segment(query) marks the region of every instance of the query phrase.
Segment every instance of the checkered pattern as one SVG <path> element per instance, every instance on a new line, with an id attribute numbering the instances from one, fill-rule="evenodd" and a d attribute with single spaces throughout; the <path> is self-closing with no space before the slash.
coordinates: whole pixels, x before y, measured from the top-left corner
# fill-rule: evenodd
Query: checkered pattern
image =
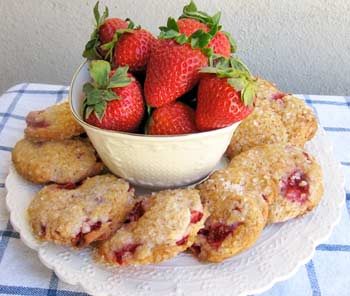
<path id="1" fill-rule="evenodd" d="M 67 96 L 68 89 L 64 86 L 37 84 L 19 84 L 8 90 L 0 99 L 0 158 L 1 162 L 0 171 L 0 295 L 10 294 L 15 295 L 87 295 L 77 287 L 67 285 L 60 281 L 52 271 L 46 268 L 41 264 L 35 251 L 28 248 L 20 241 L 18 233 L 14 231 L 9 222 L 9 215 L 5 206 L 5 198 L 6 192 L 4 184 L 8 166 L 11 160 L 11 151 L 13 146 L 23 135 L 26 114 L 31 110 L 46 108 Z M 314 110 L 319 119 L 320 125 L 324 127 L 333 143 L 335 155 L 341 163 L 346 177 L 346 208 L 344 207 L 341 221 L 334 230 L 330 239 L 317 247 L 315 256 L 290 279 L 276 284 L 273 288 L 261 295 L 267 296 L 290 295 L 317 295 L 334 296 L 350 295 L 350 171 L 350 97 L 332 96 L 314 96 L 300 95 Z"/>

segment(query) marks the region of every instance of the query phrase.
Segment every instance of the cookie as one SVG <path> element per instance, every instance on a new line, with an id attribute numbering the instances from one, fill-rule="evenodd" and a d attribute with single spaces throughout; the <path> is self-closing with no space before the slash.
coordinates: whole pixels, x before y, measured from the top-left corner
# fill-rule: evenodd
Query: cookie
<path id="1" fill-rule="evenodd" d="M 201 260 L 213 262 L 220 262 L 227 258 L 231 257 L 247 249 L 255 243 L 259 237 L 265 225 L 265 220 L 262 215 L 260 208 L 248 193 L 242 196 L 231 193 L 226 193 L 214 198 L 201 194 L 205 206 L 209 209 L 210 215 L 205 223 L 205 227 L 200 230 L 191 249 L 194 254 Z"/>
<path id="2" fill-rule="evenodd" d="M 316 133 L 318 128 L 318 124 L 317 119 L 312 109 L 304 103 L 304 101 L 292 96 L 283 97 L 284 107 L 282 115 L 282 120 L 287 130 L 288 136 L 288 142 L 295 145 L 303 147 L 305 143 L 313 138 Z"/>
<path id="3" fill-rule="evenodd" d="M 68 140 L 34 143 L 25 139 L 21 139 L 15 146 L 12 152 L 12 160 L 18 173 L 26 179 L 34 183 L 44 184 L 51 182 L 62 184 L 79 182 L 87 177 L 99 174 L 103 168 L 103 164 L 97 160 L 96 152 L 92 146 L 87 140 L 77 139 L 72 139 Z"/>
<path id="4" fill-rule="evenodd" d="M 323 187 L 322 170 L 313 157 L 311 157 L 307 151 L 299 147 L 290 145 L 271 144 L 256 147 L 246 151 L 233 158 L 228 166 L 234 171 L 241 170 L 254 177 L 258 177 L 262 175 L 268 176 L 275 181 L 277 195 L 272 199 L 268 200 L 269 208 L 268 223 L 274 223 L 287 221 L 289 219 L 304 215 L 318 205 L 323 195 Z"/>
<path id="5" fill-rule="evenodd" d="M 258 100 L 261 99 L 270 99 L 275 100 L 281 98 L 285 96 L 285 94 L 278 89 L 275 84 L 261 78 L 257 78 L 256 83 L 256 96 Z"/>
<path id="6" fill-rule="evenodd" d="M 28 209 L 29 222 L 36 237 L 41 240 L 54 242 L 58 244 L 70 244 L 74 247 L 78 248 L 86 246 L 95 241 L 108 238 L 112 232 L 118 228 L 125 219 L 127 214 L 134 207 L 134 192 L 126 181 L 119 179 L 112 175 L 101 175 L 86 179 L 83 184 L 77 187 L 52 184 L 41 189 L 32 200 Z"/>
<path id="7" fill-rule="evenodd" d="M 232 167 L 228 167 L 224 169 L 214 172 L 208 179 L 198 186 L 202 197 L 206 200 L 215 200 L 224 195 L 231 194 L 242 197 L 249 195 L 255 202 L 258 206 L 266 223 L 267 222 L 269 210 L 267 205 L 270 203 L 277 197 L 277 189 L 276 181 L 269 175 L 252 170 L 247 169 L 244 165 L 240 166 L 234 166 L 231 164 Z"/>
<path id="8" fill-rule="evenodd" d="M 240 153 L 255 146 L 259 145 L 279 143 L 284 144 L 288 143 L 303 147 L 306 142 L 313 138 L 318 128 L 317 119 L 311 108 L 306 105 L 303 101 L 295 97 L 289 95 L 276 99 L 258 99 L 254 112 L 240 124 L 234 133 L 227 151 L 227 156 L 231 158 Z"/>
<path id="9" fill-rule="evenodd" d="M 65 102 L 52 106 L 44 110 L 38 111 L 33 111 L 28 114 L 26 118 L 27 127 L 24 129 L 25 137 L 30 140 L 37 142 L 53 140 L 60 140 L 69 139 L 80 134 L 84 133 L 84 130 L 78 123 L 74 118 L 71 112 L 68 102 Z"/>
<path id="10" fill-rule="evenodd" d="M 277 143 L 288 143 L 288 133 L 280 115 L 270 109 L 264 109 L 256 108 L 251 115 L 248 116 L 237 128 L 234 132 L 226 153 L 231 160 L 236 155 L 251 148 L 259 145 Z"/>
<path id="11" fill-rule="evenodd" d="M 175 190 L 166 190 L 151 195 L 142 197 L 130 214 L 126 222 L 110 239 L 100 243 L 97 252 L 97 259 L 102 261 L 120 265 L 157 263 L 172 258 L 192 245 L 196 235 L 200 228 L 202 228 L 207 215 L 202 205 L 198 190 L 192 189 L 179 189 Z"/>

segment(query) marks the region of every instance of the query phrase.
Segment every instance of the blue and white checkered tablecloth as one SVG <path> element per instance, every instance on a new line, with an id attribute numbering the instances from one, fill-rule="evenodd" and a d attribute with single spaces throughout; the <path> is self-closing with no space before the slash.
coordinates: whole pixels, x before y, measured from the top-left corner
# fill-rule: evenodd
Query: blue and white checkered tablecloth
<path id="1" fill-rule="evenodd" d="M 6 189 L 4 184 L 11 158 L 11 151 L 16 142 L 23 137 L 23 130 L 25 126 L 25 116 L 29 111 L 45 108 L 65 98 L 69 92 L 67 87 L 58 85 L 36 84 L 24 84 L 13 86 L 0 97 L 0 158 L 1 162 L 0 171 L 0 295 L 85 295 L 79 288 L 65 284 L 59 280 L 53 272 L 42 265 L 39 260 L 36 252 L 25 246 L 19 238 L 19 234 L 15 232 L 9 222 L 9 214 L 6 209 L 5 202 Z M 273 288 L 261 295 L 267 296 L 296 295 L 350 296 L 350 97 L 334 96 L 318 96 L 300 95 L 314 110 L 327 133 L 333 143 L 335 156 L 341 163 L 346 179 L 346 201 L 347 207 L 343 208 L 342 219 L 327 242 L 317 247 L 315 256 L 290 279 L 276 284 Z"/>

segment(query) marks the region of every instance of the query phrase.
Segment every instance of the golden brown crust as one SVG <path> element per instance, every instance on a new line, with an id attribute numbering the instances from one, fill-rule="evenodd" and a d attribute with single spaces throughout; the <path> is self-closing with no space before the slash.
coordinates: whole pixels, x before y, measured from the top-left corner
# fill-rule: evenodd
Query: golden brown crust
<path id="1" fill-rule="evenodd" d="M 74 118 L 71 112 L 68 102 L 65 102 L 52 106 L 44 110 L 38 111 L 33 111 L 28 114 L 26 118 L 27 126 L 24 131 L 26 138 L 32 141 L 39 142 L 53 140 L 60 140 L 69 139 L 80 134 L 84 133 L 84 130 L 78 123 Z"/>
<path id="2" fill-rule="evenodd" d="M 209 209 L 210 215 L 205 223 L 205 227 L 199 231 L 194 244 L 191 249 L 200 260 L 215 262 L 220 262 L 227 258 L 231 257 L 247 249 L 255 243 L 259 237 L 264 227 L 266 222 L 259 207 L 251 196 L 247 194 L 240 196 L 233 193 L 225 193 L 214 198 L 201 194 L 204 201 L 204 205 Z"/>
<path id="3" fill-rule="evenodd" d="M 281 117 L 270 109 L 262 109 L 256 108 L 251 115 L 246 118 L 237 128 L 234 132 L 229 146 L 227 150 L 227 155 L 231 160 L 236 155 L 253 147 L 264 144 L 283 143 L 288 143 L 288 135 L 287 130 L 283 122 Z"/>
<path id="4" fill-rule="evenodd" d="M 108 240 L 100 243 L 96 259 L 119 265 L 138 264 L 146 264 L 157 263 L 171 258 L 191 246 L 199 229 L 202 228 L 207 215 L 205 210 L 202 205 L 198 190 L 192 189 L 176 189 L 163 191 L 141 198 L 138 205 L 142 207 L 141 215 L 123 226 Z"/>
<path id="5" fill-rule="evenodd" d="M 275 84 L 272 83 L 259 77 L 258 77 L 256 81 L 257 90 L 256 91 L 256 96 L 258 100 L 261 99 L 274 99 L 285 96 L 285 94 L 278 89 Z"/>
<path id="6" fill-rule="evenodd" d="M 275 181 L 277 194 L 274 199 L 268 200 L 269 208 L 269 212 L 268 223 L 274 223 L 281 222 L 303 215 L 317 206 L 323 194 L 323 182 L 321 169 L 313 157 L 312 157 L 303 149 L 297 146 L 273 144 L 271 145 L 265 145 L 256 147 L 244 152 L 233 158 L 229 166 L 233 171 L 242 170 L 254 177 L 255 174 L 269 176 Z M 305 190 L 301 190 L 300 186 L 305 186 Z"/>
<path id="7" fill-rule="evenodd" d="M 258 96 L 254 112 L 243 121 L 234 132 L 232 139 L 227 151 L 227 156 L 231 158 L 246 150 L 259 145 L 279 143 L 282 144 L 290 143 L 301 147 L 314 136 L 317 131 L 318 127 L 317 119 L 311 108 L 306 105 L 303 101 L 290 95 L 285 95 L 281 93 L 277 97 L 275 88 L 267 86 L 268 82 L 265 81 L 263 84 L 265 88 Z M 275 93 L 275 99 L 272 98 Z"/>
<path id="8" fill-rule="evenodd" d="M 42 184 L 52 182 L 60 184 L 73 183 L 79 182 L 87 177 L 99 174 L 103 168 L 103 164 L 97 160 L 96 153 L 93 147 L 88 141 L 80 139 L 74 139 L 59 141 L 54 141 L 38 143 L 34 143 L 25 139 L 21 139 L 15 146 L 12 152 L 12 160 L 17 171 L 23 177 L 32 182 Z"/>
<path id="9" fill-rule="evenodd" d="M 83 247 L 88 245 L 97 240 L 104 239 L 110 236 L 111 232 L 115 231 L 125 219 L 127 214 L 132 208 L 134 204 L 134 191 L 130 190 L 130 186 L 127 182 L 112 175 L 102 175 L 86 179 L 81 186 L 73 189 L 65 189 L 64 186 L 56 185 L 49 185 L 40 190 L 35 196 L 28 209 L 29 221 L 36 237 L 41 240 L 48 241 L 52 241 L 59 244 L 71 244 L 75 247 Z"/>

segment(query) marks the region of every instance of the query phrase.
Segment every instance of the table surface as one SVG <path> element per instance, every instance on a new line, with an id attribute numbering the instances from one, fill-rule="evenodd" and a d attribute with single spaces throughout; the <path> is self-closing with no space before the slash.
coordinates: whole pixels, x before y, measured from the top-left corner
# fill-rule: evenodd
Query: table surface
<path id="1" fill-rule="evenodd" d="M 68 87 L 59 85 L 37 84 L 24 83 L 13 86 L 0 97 L 0 158 L 1 162 L 0 171 L 0 295 L 87 295 L 78 287 L 68 285 L 59 280 L 55 274 L 41 264 L 35 251 L 25 246 L 19 238 L 19 234 L 14 231 L 9 221 L 9 214 L 6 209 L 5 202 L 6 190 L 4 184 L 11 158 L 11 151 L 16 142 L 23 137 L 23 130 L 25 126 L 25 116 L 29 111 L 43 109 L 65 98 L 68 93 Z M 324 128 L 333 144 L 335 156 L 341 163 L 346 178 L 346 205 L 343 209 L 342 218 L 327 241 L 316 248 L 315 256 L 296 273 L 292 278 L 274 285 L 271 289 L 260 295 L 268 296 L 279 295 L 325 295 L 334 296 L 350 295 L 350 148 L 350 97 L 336 96 L 296 95 L 312 107 L 319 120 L 320 125 Z"/>

